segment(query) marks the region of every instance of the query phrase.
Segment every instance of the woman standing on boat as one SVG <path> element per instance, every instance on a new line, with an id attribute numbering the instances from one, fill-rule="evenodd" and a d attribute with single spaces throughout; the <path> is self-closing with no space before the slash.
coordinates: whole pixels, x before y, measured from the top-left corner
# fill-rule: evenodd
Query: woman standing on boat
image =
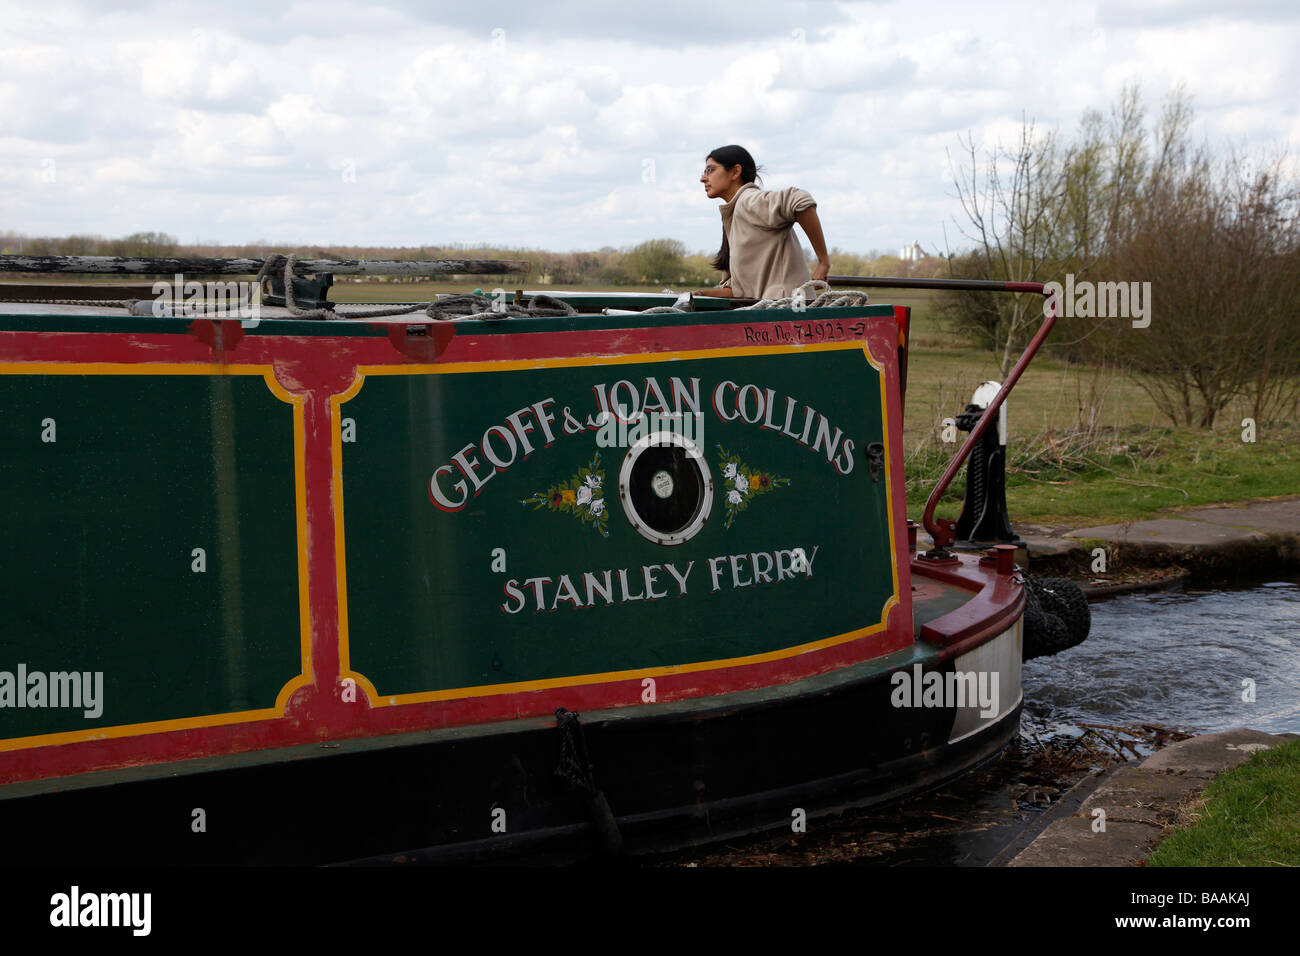
<path id="1" fill-rule="evenodd" d="M 707 197 L 725 200 L 720 209 L 723 226 L 722 246 L 712 265 L 727 275 L 717 288 L 697 291 L 697 295 L 762 299 L 787 297 L 809 279 L 825 279 L 829 272 L 829 260 L 814 198 L 806 191 L 793 186 L 777 190 L 762 190 L 755 183 L 758 171 L 751 153 L 739 145 L 728 145 L 709 152 L 701 179 Z M 792 228 L 797 221 L 809 238 L 818 261 L 811 276 Z"/>

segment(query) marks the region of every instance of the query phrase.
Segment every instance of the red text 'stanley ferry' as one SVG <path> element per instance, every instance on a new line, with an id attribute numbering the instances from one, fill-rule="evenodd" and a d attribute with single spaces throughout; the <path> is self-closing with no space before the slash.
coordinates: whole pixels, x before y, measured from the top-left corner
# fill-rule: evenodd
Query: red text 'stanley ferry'
<path id="1" fill-rule="evenodd" d="M 106 271 L 203 279 L 257 273 L 266 292 L 257 315 L 150 288 L 9 286 L 0 305 L 0 388 L 6 613 L 0 625 L 0 825 L 15 859 L 111 863 L 565 860 L 658 851 L 755 831 L 928 787 L 996 753 L 1018 730 L 1025 593 L 1012 546 L 957 552 L 953 521 L 923 516 L 937 547 L 919 554 L 905 511 L 902 424 L 910 310 L 832 294 L 762 309 L 740 299 L 562 293 L 449 297 L 398 316 L 331 306 L 326 297 L 334 272 L 524 273 L 527 263 L 68 259 L 3 256 L 0 271 Z M 1052 324 L 1050 317 L 944 477 L 945 487 Z M 994 290 L 1042 293 L 1036 284 L 987 283 Z"/>

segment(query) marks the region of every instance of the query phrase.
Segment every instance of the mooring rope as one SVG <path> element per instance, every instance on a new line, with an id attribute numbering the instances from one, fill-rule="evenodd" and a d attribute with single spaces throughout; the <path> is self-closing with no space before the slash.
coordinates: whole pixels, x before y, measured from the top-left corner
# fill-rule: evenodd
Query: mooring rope
<path id="1" fill-rule="evenodd" d="M 531 298 L 528 306 L 521 306 L 515 303 L 474 294 L 461 294 L 441 297 L 426 306 L 426 315 L 438 321 L 473 316 L 489 319 L 513 317 L 559 317 L 579 314 L 577 309 L 565 302 L 546 295 L 536 295 Z"/>
<path id="2" fill-rule="evenodd" d="M 856 290 L 848 290 L 840 292 L 831 292 L 829 283 L 823 280 L 809 280 L 798 287 L 790 297 L 763 299 L 751 305 L 732 309 L 736 311 L 776 309 L 792 309 L 799 312 L 804 309 L 867 305 L 869 301 L 868 293 Z M 688 311 L 679 305 L 655 307 L 643 310 L 641 314 L 664 313 L 680 313 Z M 818 292 L 819 287 L 826 291 Z M 796 304 L 797 300 L 802 300 L 800 304 Z"/>
<path id="3" fill-rule="evenodd" d="M 829 283 L 823 280 L 809 280 L 798 287 L 792 295 L 788 297 L 770 299 L 765 298 L 752 305 L 738 308 L 734 311 L 777 309 L 823 308 L 866 305 L 869 301 L 868 293 L 856 290 L 847 290 L 840 292 L 831 292 Z M 802 306 L 796 304 L 796 300 L 802 300 Z"/>
<path id="4" fill-rule="evenodd" d="M 45 304 L 62 304 L 78 306 L 103 307 L 123 307 L 129 310 L 134 303 L 134 300 L 116 300 L 62 299 L 33 299 L 29 301 Z"/>

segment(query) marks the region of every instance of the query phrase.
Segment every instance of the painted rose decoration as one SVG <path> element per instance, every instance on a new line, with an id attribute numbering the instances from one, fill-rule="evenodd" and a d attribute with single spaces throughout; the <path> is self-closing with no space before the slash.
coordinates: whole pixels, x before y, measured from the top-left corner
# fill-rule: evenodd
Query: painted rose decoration
<path id="1" fill-rule="evenodd" d="M 725 507 L 726 515 L 724 527 L 729 528 L 737 515 L 746 509 L 754 498 L 790 483 L 790 479 L 753 468 L 742 462 L 738 456 L 729 453 L 719 444 L 718 450 L 723 481 L 721 486 L 725 491 Z"/>
<path id="2" fill-rule="evenodd" d="M 572 477 L 542 492 L 537 492 L 520 502 L 525 506 L 532 505 L 535 511 L 543 509 L 570 514 L 585 524 L 589 524 L 603 536 L 608 537 L 608 516 L 602 491 L 604 473 L 600 465 L 600 455 L 598 451 L 589 464 Z"/>

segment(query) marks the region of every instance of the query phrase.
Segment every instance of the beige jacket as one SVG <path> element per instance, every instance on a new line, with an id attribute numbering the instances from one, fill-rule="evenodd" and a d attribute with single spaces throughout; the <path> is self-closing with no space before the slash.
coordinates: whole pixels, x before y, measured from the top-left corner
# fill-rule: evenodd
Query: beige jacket
<path id="1" fill-rule="evenodd" d="M 807 191 L 794 187 L 775 190 L 760 190 L 753 182 L 742 185 L 730 201 L 719 208 L 730 251 L 730 273 L 717 287 L 730 287 L 734 297 L 757 298 L 778 298 L 792 295 L 797 286 L 810 280 L 811 276 L 793 228 L 796 214 L 817 204 Z"/>

